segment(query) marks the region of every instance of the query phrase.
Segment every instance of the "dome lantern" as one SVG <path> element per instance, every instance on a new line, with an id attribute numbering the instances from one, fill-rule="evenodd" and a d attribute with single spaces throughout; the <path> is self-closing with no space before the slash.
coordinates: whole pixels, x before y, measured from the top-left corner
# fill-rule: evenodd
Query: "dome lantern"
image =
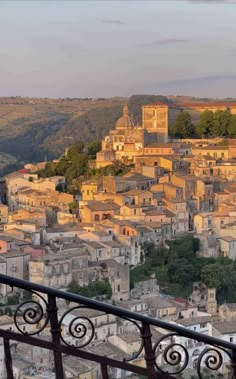
<path id="1" fill-rule="evenodd" d="M 127 102 L 123 108 L 123 116 L 119 118 L 116 124 L 116 129 L 129 129 L 134 127 L 134 122 L 133 117 L 130 116 L 129 113 L 128 105 Z"/>

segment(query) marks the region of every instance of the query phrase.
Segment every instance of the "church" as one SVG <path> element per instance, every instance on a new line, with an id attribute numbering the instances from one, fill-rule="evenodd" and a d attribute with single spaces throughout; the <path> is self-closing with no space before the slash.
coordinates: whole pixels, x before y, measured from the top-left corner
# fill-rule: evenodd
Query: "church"
<path id="1" fill-rule="evenodd" d="M 121 116 L 116 123 L 115 129 L 109 131 L 109 135 L 105 136 L 104 140 L 102 142 L 102 150 L 97 153 L 96 160 L 96 168 L 98 168 L 106 166 L 117 160 L 120 160 L 124 162 L 128 162 L 132 163 L 135 156 L 142 154 L 144 145 L 144 130 L 142 126 L 136 125 L 133 118 L 129 113 L 128 105 L 126 104 L 124 105 L 122 118 Z"/>

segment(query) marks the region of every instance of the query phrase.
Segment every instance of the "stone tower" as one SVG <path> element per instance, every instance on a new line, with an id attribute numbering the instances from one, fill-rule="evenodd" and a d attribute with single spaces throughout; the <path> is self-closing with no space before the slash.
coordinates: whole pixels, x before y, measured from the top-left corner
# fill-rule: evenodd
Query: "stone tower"
<path id="1" fill-rule="evenodd" d="M 157 135 L 157 143 L 167 143 L 168 141 L 168 106 L 162 103 L 153 103 L 155 104 L 146 105 L 142 107 L 142 127 L 148 131 L 148 133 L 156 133 Z"/>

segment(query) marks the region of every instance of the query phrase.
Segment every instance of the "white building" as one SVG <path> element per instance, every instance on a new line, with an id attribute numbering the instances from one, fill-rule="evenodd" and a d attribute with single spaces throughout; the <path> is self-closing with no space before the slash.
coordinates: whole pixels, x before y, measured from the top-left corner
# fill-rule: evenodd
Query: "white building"
<path id="1" fill-rule="evenodd" d="M 220 244 L 220 252 L 222 256 L 227 257 L 233 260 L 235 260 L 236 258 L 236 237 L 226 236 L 225 237 L 221 237 L 218 239 Z"/>

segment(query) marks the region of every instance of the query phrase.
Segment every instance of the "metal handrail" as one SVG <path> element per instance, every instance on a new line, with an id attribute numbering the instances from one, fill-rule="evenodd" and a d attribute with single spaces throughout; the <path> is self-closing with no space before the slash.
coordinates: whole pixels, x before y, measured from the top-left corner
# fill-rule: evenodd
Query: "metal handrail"
<path id="1" fill-rule="evenodd" d="M 89 308 L 95 309 L 105 313 L 110 313 L 115 315 L 147 324 L 167 330 L 177 334 L 180 336 L 196 340 L 214 346 L 219 346 L 236 352 L 236 344 L 214 337 L 205 335 L 196 331 L 192 331 L 184 327 L 179 326 L 174 323 L 164 321 L 127 310 L 120 307 L 92 299 L 79 295 L 52 288 L 37 284 L 24 280 L 14 278 L 6 275 L 0 274 L 0 283 L 8 285 L 12 287 L 17 287 L 26 290 L 30 290 L 63 299 L 70 302 L 74 302 L 85 305 Z"/>

